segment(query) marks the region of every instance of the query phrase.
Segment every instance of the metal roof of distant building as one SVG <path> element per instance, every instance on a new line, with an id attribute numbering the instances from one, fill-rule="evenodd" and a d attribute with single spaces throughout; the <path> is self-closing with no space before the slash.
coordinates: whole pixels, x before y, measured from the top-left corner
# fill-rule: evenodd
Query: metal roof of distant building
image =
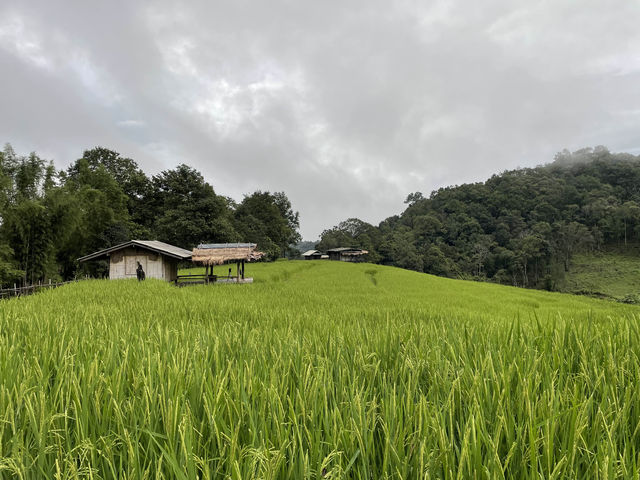
<path id="1" fill-rule="evenodd" d="M 130 241 L 119 244 L 93 253 L 82 257 L 78 258 L 79 263 L 107 255 L 114 251 L 129 247 L 139 247 L 154 251 L 176 259 L 185 260 L 191 258 L 192 252 L 188 250 L 162 242 L 155 240 L 130 240 Z"/>
<path id="2" fill-rule="evenodd" d="M 155 240 L 132 240 L 137 244 L 144 245 L 161 252 L 178 257 L 191 257 L 192 252 L 188 250 L 162 242 Z"/>
<path id="3" fill-rule="evenodd" d="M 202 244 L 198 245 L 197 249 L 213 249 L 234 248 L 250 248 L 258 246 L 254 243 L 212 243 L 210 244 Z"/>
<path id="4" fill-rule="evenodd" d="M 362 249 L 358 248 L 344 247 L 338 247 L 340 248 L 335 248 L 327 250 L 329 252 L 334 252 L 353 251 L 359 251 Z"/>
<path id="5" fill-rule="evenodd" d="M 303 256 L 310 256 L 316 254 L 320 254 L 321 252 L 317 250 L 309 250 L 301 254 Z"/>

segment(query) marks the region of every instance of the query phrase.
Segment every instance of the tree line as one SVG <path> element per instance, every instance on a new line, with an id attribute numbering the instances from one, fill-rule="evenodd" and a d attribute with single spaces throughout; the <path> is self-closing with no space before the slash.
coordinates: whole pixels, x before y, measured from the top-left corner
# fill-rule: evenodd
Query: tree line
<path id="1" fill-rule="evenodd" d="M 317 248 L 323 250 L 340 246 L 360 247 L 370 251 L 370 261 L 448 277 L 484 280 L 517 286 L 555 290 L 570 267 L 573 255 L 578 252 L 595 251 L 611 244 L 623 245 L 640 241 L 640 157 L 625 153 L 615 154 L 601 146 L 570 152 L 566 150 L 558 153 L 552 163 L 534 168 L 523 168 L 495 175 L 485 182 L 442 188 L 425 197 L 419 191 L 408 195 L 404 213 L 385 219 L 377 227 L 353 217 L 323 232 Z"/>
<path id="2" fill-rule="evenodd" d="M 88 150 L 65 170 L 57 170 L 52 162 L 45 161 L 36 154 L 18 155 L 8 143 L 0 154 L 0 284 L 31 284 L 49 279 L 64 280 L 85 273 L 100 275 L 105 273 L 107 264 L 78 265 L 77 257 L 133 239 L 155 239 L 189 249 L 203 242 L 252 242 L 271 259 L 290 254 L 293 244 L 300 240 L 298 217 L 285 193 L 257 191 L 244 197 L 239 204 L 230 198 L 216 194 L 213 188 L 196 169 L 184 164 L 152 176 L 145 174 L 135 161 L 107 148 L 99 147 Z"/>

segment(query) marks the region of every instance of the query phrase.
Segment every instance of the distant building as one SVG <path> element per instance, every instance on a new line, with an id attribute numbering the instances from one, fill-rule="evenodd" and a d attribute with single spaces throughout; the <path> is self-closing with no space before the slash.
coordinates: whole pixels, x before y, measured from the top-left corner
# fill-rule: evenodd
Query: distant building
<path id="1" fill-rule="evenodd" d="M 309 250 L 303 253 L 302 252 L 302 257 L 306 260 L 313 260 L 322 259 L 323 255 L 320 251 L 316 250 Z"/>
<path id="2" fill-rule="evenodd" d="M 366 250 L 348 247 L 341 247 L 339 248 L 330 249 L 327 251 L 330 260 L 349 262 L 361 262 L 365 261 L 367 256 L 369 252 Z"/>
<path id="3" fill-rule="evenodd" d="M 154 278 L 169 281 L 176 281 L 179 261 L 191 260 L 192 252 L 160 241 L 140 240 L 133 240 L 87 255 L 77 260 L 83 262 L 103 258 L 107 258 L 109 262 L 109 279 L 117 279 L 136 278 L 136 270 L 139 262 L 142 265 L 146 278 Z"/>

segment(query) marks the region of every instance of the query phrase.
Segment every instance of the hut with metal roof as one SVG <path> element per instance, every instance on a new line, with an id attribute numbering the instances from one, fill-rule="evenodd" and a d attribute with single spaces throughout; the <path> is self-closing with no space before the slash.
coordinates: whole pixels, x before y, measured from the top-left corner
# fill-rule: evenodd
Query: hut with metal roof
<path id="1" fill-rule="evenodd" d="M 365 250 L 357 248 L 347 247 L 342 247 L 338 248 L 330 249 L 327 251 L 330 260 L 349 262 L 364 262 L 369 252 Z"/>
<path id="2" fill-rule="evenodd" d="M 220 276 L 213 274 L 213 266 L 236 262 L 236 277 L 227 276 L 226 280 L 241 283 L 251 283 L 253 279 L 245 278 L 245 262 L 249 262 L 259 260 L 264 254 L 256 250 L 257 245 L 254 243 L 216 243 L 212 244 L 201 244 L 194 248 L 192 254 L 192 262 L 204 264 L 206 268 L 205 275 L 208 279 L 212 277 L 214 281 L 225 280 Z"/>
<path id="3" fill-rule="evenodd" d="M 300 255 L 306 260 L 315 260 L 322 259 L 324 255 L 318 250 L 309 250 L 305 252 Z"/>
<path id="4" fill-rule="evenodd" d="M 92 253 L 78 259 L 79 262 L 83 262 L 105 258 L 109 260 L 109 279 L 117 279 L 136 278 L 136 270 L 139 263 L 142 267 L 146 278 L 154 278 L 169 281 L 175 281 L 178 273 L 178 262 L 191 259 L 192 252 L 166 243 L 154 240 L 132 240 L 127 242 Z"/>

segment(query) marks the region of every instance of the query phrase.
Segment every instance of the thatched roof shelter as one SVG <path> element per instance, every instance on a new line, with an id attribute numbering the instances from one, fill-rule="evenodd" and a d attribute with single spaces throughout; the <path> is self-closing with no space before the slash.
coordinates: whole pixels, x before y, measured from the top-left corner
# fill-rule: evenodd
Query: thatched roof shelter
<path id="1" fill-rule="evenodd" d="M 192 261 L 202 263 L 209 266 L 220 265 L 227 262 L 236 261 L 252 261 L 259 260 L 264 254 L 261 252 L 256 251 L 256 244 L 252 243 L 223 243 L 219 244 L 202 244 L 192 250 Z"/>

